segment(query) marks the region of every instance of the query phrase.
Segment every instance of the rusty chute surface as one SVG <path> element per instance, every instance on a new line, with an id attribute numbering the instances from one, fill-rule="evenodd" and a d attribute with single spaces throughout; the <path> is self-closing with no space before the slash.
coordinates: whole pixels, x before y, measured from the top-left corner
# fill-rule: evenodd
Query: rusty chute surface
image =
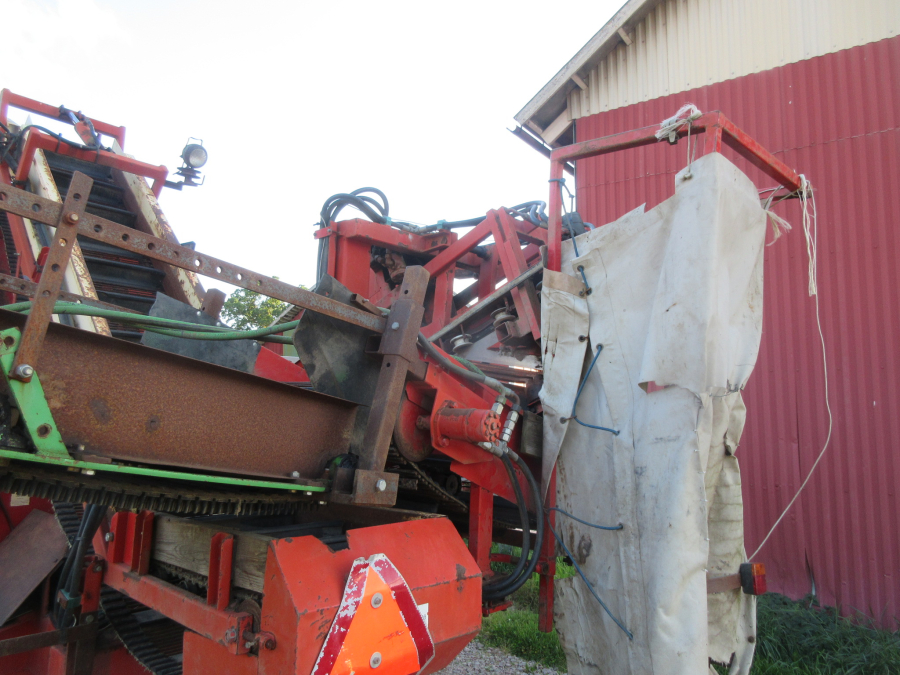
<path id="1" fill-rule="evenodd" d="M 66 445 L 78 446 L 87 459 L 105 458 L 258 477 L 290 478 L 295 471 L 304 479 L 320 478 L 328 460 L 347 451 L 357 406 L 350 402 L 150 348 L 52 323 L 35 367 L 53 415 Z M 24 316 L 0 310 L 0 329 L 24 326 Z"/>

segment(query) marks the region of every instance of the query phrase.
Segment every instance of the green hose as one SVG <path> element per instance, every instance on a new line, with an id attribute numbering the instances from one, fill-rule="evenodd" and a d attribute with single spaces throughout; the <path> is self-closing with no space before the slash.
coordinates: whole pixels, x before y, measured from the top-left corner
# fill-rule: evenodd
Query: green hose
<path id="1" fill-rule="evenodd" d="M 480 368 L 470 361 L 464 358 L 457 355 L 453 355 L 449 357 L 455 360 L 469 370 L 478 374 L 484 376 L 485 374 Z"/>
<path id="2" fill-rule="evenodd" d="M 257 339 L 261 341 L 285 344 L 292 344 L 292 337 L 275 335 L 296 328 L 299 324 L 299 320 L 258 329 L 241 331 L 219 326 L 212 326 L 127 312 L 123 312 L 76 303 L 66 302 L 57 302 L 52 313 L 59 314 L 91 316 L 111 319 L 124 324 L 131 324 L 148 331 L 179 338 L 220 341 L 227 340 Z M 33 301 L 28 301 L 0 307 L 5 310 L 28 314 L 33 305 Z"/>

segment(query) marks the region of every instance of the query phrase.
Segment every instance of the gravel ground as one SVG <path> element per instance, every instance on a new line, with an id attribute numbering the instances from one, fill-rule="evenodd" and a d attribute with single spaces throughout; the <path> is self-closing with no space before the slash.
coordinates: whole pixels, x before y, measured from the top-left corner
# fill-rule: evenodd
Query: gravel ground
<path id="1" fill-rule="evenodd" d="M 487 647 L 476 641 L 472 641 L 449 666 L 434 675 L 481 675 L 486 674 L 521 675 L 561 675 L 557 670 L 528 661 L 509 654 L 498 648 Z"/>

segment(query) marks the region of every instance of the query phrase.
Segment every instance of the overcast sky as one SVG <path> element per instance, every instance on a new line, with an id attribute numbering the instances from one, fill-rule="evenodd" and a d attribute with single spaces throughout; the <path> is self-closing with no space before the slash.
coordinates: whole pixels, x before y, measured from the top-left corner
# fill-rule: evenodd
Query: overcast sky
<path id="1" fill-rule="evenodd" d="M 326 197 L 368 185 L 382 189 L 390 200 L 392 217 L 424 223 L 478 216 L 492 208 L 547 197 L 548 161 L 508 132 L 514 116 L 618 9 L 623 0 L 547 2 L 277 2 L 162 0 L 4 0 L 4 62 L 0 86 L 53 105 L 62 104 L 109 123 L 127 126 L 126 151 L 147 163 L 167 165 L 172 173 L 180 164 L 179 153 L 189 135 L 202 138 L 209 152 L 205 186 L 180 192 L 165 189 L 160 202 L 181 242 L 195 240 L 198 250 L 295 284 L 311 284 L 315 275 L 314 222 Z M 204 278 L 206 286 L 229 287 Z M 21 121 L 21 112 L 11 112 L 12 121 Z"/>

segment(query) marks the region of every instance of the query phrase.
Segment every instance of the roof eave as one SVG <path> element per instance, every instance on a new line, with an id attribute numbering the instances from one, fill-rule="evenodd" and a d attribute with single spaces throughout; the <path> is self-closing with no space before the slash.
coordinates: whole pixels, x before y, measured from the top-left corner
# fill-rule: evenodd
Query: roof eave
<path id="1" fill-rule="evenodd" d="M 572 78 L 588 71 L 622 41 L 620 30 L 624 29 L 626 33 L 628 28 L 642 19 L 660 0 L 629 0 L 535 96 L 513 117 L 520 125 L 524 125 L 540 113 L 540 118 L 555 119 L 565 110 L 568 93 L 577 86 Z M 549 104 L 554 104 L 554 110 L 548 112 L 543 109 Z"/>

